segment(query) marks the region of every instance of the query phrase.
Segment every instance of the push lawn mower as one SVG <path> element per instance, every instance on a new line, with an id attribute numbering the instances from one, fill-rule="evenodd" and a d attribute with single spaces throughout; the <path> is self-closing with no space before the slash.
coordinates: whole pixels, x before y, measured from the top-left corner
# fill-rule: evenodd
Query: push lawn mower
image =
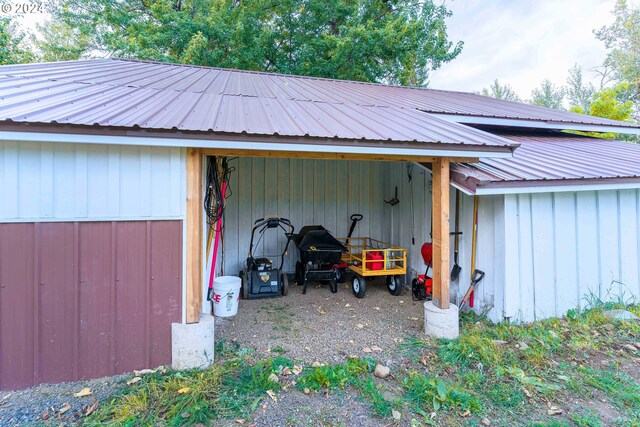
<path id="1" fill-rule="evenodd" d="M 271 297 L 286 295 L 288 291 L 288 278 L 286 274 L 282 272 L 285 256 L 294 231 L 294 227 L 288 219 L 273 217 L 268 219 L 263 218 L 256 220 L 252 229 L 250 245 L 247 259 L 243 270 L 239 274 L 242 280 L 241 290 L 243 299 Z M 258 233 L 257 246 L 268 229 L 275 229 L 279 228 L 283 230 L 287 238 L 285 246 L 281 256 L 281 262 L 279 268 L 273 268 L 273 264 L 271 260 L 265 257 L 254 257 L 253 251 L 254 239 Z"/>

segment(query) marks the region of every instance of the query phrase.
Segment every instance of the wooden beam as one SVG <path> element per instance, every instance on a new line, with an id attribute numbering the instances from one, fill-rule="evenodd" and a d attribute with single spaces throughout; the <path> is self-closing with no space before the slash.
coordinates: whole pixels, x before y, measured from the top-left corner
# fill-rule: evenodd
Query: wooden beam
<path id="1" fill-rule="evenodd" d="M 449 220 L 450 180 L 450 159 L 445 158 L 432 162 L 432 207 L 433 229 L 433 303 L 438 307 L 442 309 L 448 309 L 450 304 L 449 285 L 450 275 L 449 268 L 450 246 L 449 238 L 450 228 Z"/>
<path id="2" fill-rule="evenodd" d="M 200 152 L 204 155 L 216 156 L 276 158 L 313 159 L 342 160 L 358 160 L 381 161 L 405 161 L 431 163 L 436 161 L 440 157 L 428 156 L 392 155 L 372 154 L 362 153 L 364 154 L 324 152 L 277 151 L 261 150 L 236 150 L 224 149 L 202 148 Z M 455 162 L 474 163 L 480 162 L 477 157 L 448 157 L 449 161 Z"/>
<path id="3" fill-rule="evenodd" d="M 187 154 L 186 229 L 186 243 L 187 247 L 186 258 L 186 295 L 187 323 L 198 323 L 202 309 L 202 240 L 203 236 L 202 203 L 202 154 L 198 148 L 188 148 Z"/>

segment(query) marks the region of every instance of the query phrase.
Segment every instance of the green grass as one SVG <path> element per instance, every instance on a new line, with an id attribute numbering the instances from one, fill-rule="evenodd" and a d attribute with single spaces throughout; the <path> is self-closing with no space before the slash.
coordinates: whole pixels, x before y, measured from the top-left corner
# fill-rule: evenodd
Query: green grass
<path id="1" fill-rule="evenodd" d="M 393 402 L 390 402 L 383 397 L 382 387 L 376 384 L 372 375 L 377 363 L 373 358 L 350 358 L 346 363 L 342 364 L 329 365 L 318 367 L 307 368 L 297 380 L 297 387 L 301 390 L 307 389 L 313 392 L 317 392 L 323 389 L 344 389 L 347 387 L 351 387 L 360 393 L 361 397 L 369 404 L 373 412 L 379 416 L 385 417 L 390 415 L 393 407 Z"/>
<path id="2" fill-rule="evenodd" d="M 369 358 L 349 358 L 343 363 L 314 367 L 306 366 L 300 374 L 287 377 L 280 375 L 285 367 L 293 369 L 295 362 L 285 357 L 286 348 L 273 346 L 269 358 L 256 360 L 260 355 L 233 342 L 216 343 L 217 364 L 205 370 L 158 373 L 145 376 L 141 381 L 112 397 L 87 419 L 86 425 L 129 426 L 161 424 L 171 426 L 215 423 L 216 418 L 243 418 L 248 420 L 264 399 L 269 399 L 267 392 L 288 393 L 291 387 L 308 392 L 313 396 L 324 392 L 353 393 L 368 405 L 380 424 L 393 424 L 392 411 L 401 411 L 404 419 L 414 425 L 444 425 L 461 426 L 478 425 L 482 417 L 488 417 L 493 425 L 597 427 L 607 425 L 640 426 L 640 384 L 624 372 L 637 367 L 634 361 L 640 354 L 621 349 L 624 344 L 639 342 L 640 322 L 610 322 L 604 315 L 605 309 L 624 308 L 640 315 L 640 305 L 625 305 L 620 301 L 606 303 L 592 298 L 588 310 L 572 310 L 561 319 L 552 319 L 521 325 L 507 323 L 493 324 L 473 314 L 463 314 L 461 336 L 454 340 L 440 340 L 406 337 L 398 347 L 403 366 L 394 368 L 393 376 L 382 381 L 373 376 L 376 360 Z M 270 308 L 276 321 L 285 322 L 287 310 L 279 306 Z M 548 414 L 549 407 L 562 407 L 562 414 Z M 274 372 L 282 379 L 276 383 L 269 379 Z M 596 410 L 602 403 L 608 410 L 601 414 Z"/>
<path id="3" fill-rule="evenodd" d="M 127 426 L 152 425 L 159 420 L 163 420 L 163 425 L 178 426 L 206 423 L 214 419 L 248 416 L 267 395 L 268 390 L 279 392 L 281 384 L 269 380 L 270 374 L 279 372 L 285 366 L 292 367 L 293 363 L 288 359 L 278 357 L 249 364 L 246 358 L 233 358 L 222 364 L 216 364 L 205 370 L 175 371 L 145 375 L 138 383 L 116 395 L 85 421 L 86 426 Z"/>

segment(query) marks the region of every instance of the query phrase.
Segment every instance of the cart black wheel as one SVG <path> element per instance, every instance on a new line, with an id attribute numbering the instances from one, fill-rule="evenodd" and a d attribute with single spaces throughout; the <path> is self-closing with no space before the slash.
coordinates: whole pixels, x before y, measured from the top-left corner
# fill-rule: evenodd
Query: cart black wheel
<path id="1" fill-rule="evenodd" d="M 282 273 L 281 278 L 281 292 L 283 296 L 286 296 L 288 292 L 289 286 L 289 282 L 288 277 L 286 273 Z"/>
<path id="2" fill-rule="evenodd" d="M 389 275 L 391 276 L 387 276 L 386 280 L 387 288 L 390 293 L 395 296 L 399 296 L 401 294 L 403 286 L 403 282 L 401 278 L 401 276 L 393 276 Z"/>
<path id="3" fill-rule="evenodd" d="M 338 288 L 336 280 L 331 280 L 329 283 L 331 293 L 337 293 Z"/>
<path id="4" fill-rule="evenodd" d="M 296 283 L 299 287 L 303 285 L 305 280 L 304 267 L 300 261 L 296 262 L 295 273 L 295 277 Z"/>
<path id="5" fill-rule="evenodd" d="M 344 268 L 340 268 L 336 270 L 336 279 L 337 283 L 345 283 L 347 279 L 346 274 L 346 269 Z"/>
<path id="6" fill-rule="evenodd" d="M 356 275 L 355 275 L 352 280 L 352 290 L 354 294 L 354 296 L 358 298 L 362 298 L 365 296 L 366 292 L 366 282 L 363 277 Z"/>
<path id="7" fill-rule="evenodd" d="M 241 272 L 240 274 L 241 282 L 241 286 L 242 298 L 246 300 L 247 298 L 248 300 L 248 287 L 247 272 Z"/>

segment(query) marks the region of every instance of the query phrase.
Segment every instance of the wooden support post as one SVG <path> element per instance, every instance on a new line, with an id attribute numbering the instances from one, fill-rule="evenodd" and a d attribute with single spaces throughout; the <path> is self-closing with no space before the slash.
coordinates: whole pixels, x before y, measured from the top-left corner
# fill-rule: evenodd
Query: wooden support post
<path id="1" fill-rule="evenodd" d="M 449 269 L 450 246 L 449 237 L 450 233 L 449 214 L 449 206 L 450 194 L 449 190 L 450 182 L 450 159 L 446 158 L 442 158 L 432 162 L 432 199 L 433 239 L 433 303 L 441 309 L 448 309 L 450 304 L 449 285 L 450 274 Z"/>
<path id="2" fill-rule="evenodd" d="M 202 203 L 202 158 L 199 148 L 187 148 L 187 157 L 186 226 L 186 243 L 187 247 L 186 256 L 186 305 L 187 313 L 186 317 L 187 323 L 198 323 L 202 309 L 202 240 L 203 236 Z"/>

